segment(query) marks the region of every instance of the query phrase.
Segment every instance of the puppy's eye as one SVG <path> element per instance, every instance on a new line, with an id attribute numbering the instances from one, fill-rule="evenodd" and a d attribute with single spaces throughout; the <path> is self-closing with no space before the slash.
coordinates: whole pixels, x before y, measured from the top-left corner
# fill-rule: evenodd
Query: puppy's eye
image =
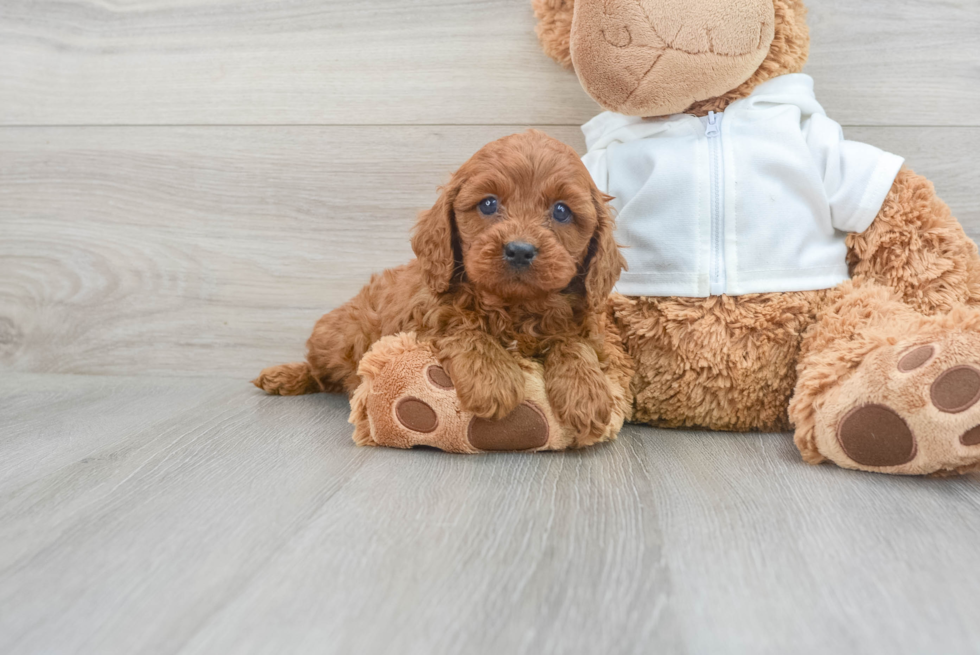
<path id="1" fill-rule="evenodd" d="M 553 206 L 552 215 L 554 220 L 560 223 L 567 223 L 571 221 L 573 217 L 573 214 L 569 207 L 564 203 L 558 202 Z"/>
<path id="2" fill-rule="evenodd" d="M 486 216 L 494 215 L 498 210 L 498 200 L 494 197 L 490 196 L 481 200 L 478 206 L 480 213 Z"/>

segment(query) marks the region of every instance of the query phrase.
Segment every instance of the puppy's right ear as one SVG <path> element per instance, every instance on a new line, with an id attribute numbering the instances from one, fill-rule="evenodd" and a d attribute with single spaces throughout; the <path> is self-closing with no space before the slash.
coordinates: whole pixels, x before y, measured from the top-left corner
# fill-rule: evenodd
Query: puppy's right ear
<path id="1" fill-rule="evenodd" d="M 570 71 L 573 67 L 570 51 L 570 42 L 574 5 L 574 0 L 532 0 L 533 10 L 538 21 L 536 32 L 544 52 L 550 57 Z"/>
<path id="2" fill-rule="evenodd" d="M 461 269 L 460 255 L 456 242 L 456 227 L 453 206 L 459 188 L 454 178 L 447 186 L 442 188 L 439 199 L 431 209 L 420 213 L 411 240 L 413 250 L 419 262 L 424 281 L 435 293 L 442 293 L 448 290 L 457 271 Z"/>

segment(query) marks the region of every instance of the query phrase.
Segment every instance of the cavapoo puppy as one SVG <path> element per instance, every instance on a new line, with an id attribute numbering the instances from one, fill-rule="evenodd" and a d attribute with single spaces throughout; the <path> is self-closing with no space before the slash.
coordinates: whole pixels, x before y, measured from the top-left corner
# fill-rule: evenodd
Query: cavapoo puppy
<path id="1" fill-rule="evenodd" d="M 597 439 L 609 422 L 612 409 L 611 390 L 602 369 L 605 303 L 625 264 L 613 237 L 614 224 L 606 201 L 573 149 L 535 130 L 499 139 L 483 147 L 452 176 L 433 208 L 420 214 L 411 242 L 418 259 L 376 275 L 353 299 L 319 319 L 308 342 L 307 362 L 266 368 L 253 383 L 271 394 L 292 395 L 323 391 L 352 393 L 360 383 L 358 363 L 374 342 L 388 335 L 410 330 L 432 343 L 453 383 L 462 409 L 484 418 L 500 420 L 524 400 L 525 382 L 517 357 L 535 358 L 543 364 L 545 388 L 556 419 L 576 432 L 579 447 Z"/>

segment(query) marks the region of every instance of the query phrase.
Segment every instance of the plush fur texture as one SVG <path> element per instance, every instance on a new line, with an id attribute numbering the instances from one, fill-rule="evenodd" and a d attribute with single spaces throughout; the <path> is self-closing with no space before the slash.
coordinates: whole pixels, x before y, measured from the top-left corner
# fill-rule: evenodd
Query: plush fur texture
<path id="1" fill-rule="evenodd" d="M 700 115 L 723 110 L 730 103 L 749 94 L 756 86 L 778 75 L 802 71 L 808 55 L 809 37 L 805 21 L 806 9 L 801 0 L 735 0 L 725 3 L 683 0 L 622 0 L 611 4 L 603 0 L 532 0 L 538 23 L 536 30 L 543 50 L 565 68 L 574 68 L 585 90 L 605 109 L 629 115 L 656 116 L 682 112 Z"/>
<path id="2" fill-rule="evenodd" d="M 358 445 L 409 448 L 422 445 L 458 453 L 476 453 L 491 450 L 513 450 L 530 451 L 561 450 L 584 445 L 574 430 L 559 421 L 552 410 L 545 387 L 543 367 L 539 361 L 522 357 L 518 360 L 524 379 L 524 404 L 543 419 L 529 430 L 511 421 L 483 421 L 489 438 L 479 441 L 472 436 L 474 427 L 481 419 L 463 409 L 450 380 L 439 380 L 435 384 L 429 372 L 440 365 L 432 343 L 420 342 L 414 333 L 400 333 L 380 339 L 359 362 L 358 373 L 362 381 L 352 396 L 350 421 L 355 427 L 354 440 Z M 613 404 L 610 422 L 596 439 L 596 443 L 614 439 L 631 411 L 631 395 L 629 390 L 632 368 L 615 333 L 609 330 L 605 342 L 606 350 L 601 358 L 602 369 L 612 393 Z M 398 407 L 407 400 L 430 408 L 435 427 L 408 425 L 399 417 Z"/>
<path id="3" fill-rule="evenodd" d="M 933 183 L 907 169 L 900 172 L 875 221 L 865 233 L 848 235 L 848 257 L 853 279 L 865 279 L 893 290 L 904 303 L 924 314 L 948 313 L 959 304 L 980 304 L 980 260 L 976 244 L 966 235 L 946 204 L 936 196 Z"/>
<path id="4" fill-rule="evenodd" d="M 796 428 L 795 441 L 806 462 L 817 464 L 828 459 L 844 467 L 900 474 L 943 474 L 968 472 L 980 468 L 979 446 L 963 444 L 960 437 L 980 424 L 980 401 L 955 414 L 939 410 L 931 400 L 931 388 L 943 373 L 961 365 L 976 367 L 980 350 L 980 310 L 963 304 L 946 313 L 925 316 L 901 301 L 893 290 L 860 280 L 847 283 L 832 291 L 831 302 L 822 310 L 802 344 L 798 381 L 789 411 Z M 917 451 L 913 460 L 894 466 L 869 466 L 853 461 L 845 451 L 838 436 L 841 421 L 849 411 L 868 405 L 885 406 L 896 412 L 908 425 Z M 903 373 L 898 364 L 902 356 L 922 346 L 930 346 L 936 352 L 923 366 Z"/>
<path id="5" fill-rule="evenodd" d="M 735 297 L 689 298 L 656 298 L 613 296 L 612 314 L 637 371 L 634 380 L 635 408 L 633 420 L 663 427 L 701 427 L 719 430 L 786 430 L 790 426 L 786 408 L 796 383 L 796 365 L 804 332 L 812 325 L 826 292 L 795 292 Z"/>
<path id="6" fill-rule="evenodd" d="M 686 108 L 683 112 L 705 117 L 710 111 L 722 112 L 733 102 L 747 96 L 759 85 L 779 75 L 801 73 L 808 58 L 810 41 L 808 28 L 805 21 L 807 10 L 802 0 L 773 0 L 775 21 L 774 36 L 768 52 L 761 65 L 738 87 L 716 96 L 696 101 Z"/>
<path id="7" fill-rule="evenodd" d="M 433 208 L 420 214 L 411 243 L 418 259 L 373 277 L 355 298 L 319 319 L 309 340 L 307 362 L 268 368 L 254 382 L 273 395 L 345 390 L 351 394 L 360 385 L 359 364 L 372 345 L 385 336 L 411 330 L 431 345 L 454 386 L 462 410 L 478 417 L 500 420 L 525 401 L 528 384 L 520 358 L 537 359 L 543 366 L 543 383 L 553 416 L 575 435 L 575 446 L 590 445 L 606 436 L 616 410 L 615 393 L 604 370 L 611 364 L 602 311 L 625 263 L 613 238 L 613 221 L 603 197 L 573 149 L 539 132 L 531 131 L 497 140 L 481 149 L 454 174 Z M 538 253 L 528 267 L 516 268 L 505 262 L 505 248 L 516 241 L 533 245 Z M 552 217 L 553 207 L 561 201 L 572 211 L 573 219 L 563 224 Z M 489 197 L 496 201 L 496 212 L 486 216 L 478 206 Z"/>
<path id="8" fill-rule="evenodd" d="M 584 89 L 604 108 L 630 115 L 666 115 L 681 111 L 695 102 L 723 94 L 743 83 L 757 70 L 767 55 L 774 33 L 773 0 L 729 0 L 721 4 L 715 0 L 576 0 L 570 39 L 571 59 Z"/>
<path id="9" fill-rule="evenodd" d="M 980 256 L 929 182 L 906 168 L 898 176 L 877 218 L 867 232 L 848 235 L 850 282 L 830 290 L 711 298 L 612 298 L 609 312 L 637 368 L 632 385 L 635 396 L 634 420 L 670 427 L 702 427 L 724 430 L 769 430 L 795 427 L 797 445 L 807 462 L 831 461 L 848 468 L 902 474 L 943 474 L 970 471 L 980 464 L 980 447 L 970 430 L 980 424 L 980 401 L 957 414 L 942 410 L 929 395 L 947 373 L 963 367 L 980 372 Z M 775 76 L 802 71 L 810 47 L 803 0 L 771 0 L 775 21 L 772 42 L 762 63 L 726 92 L 688 102 L 689 84 L 657 94 L 633 94 L 630 103 L 612 102 L 602 89 L 620 82 L 604 75 L 602 67 L 644 70 L 651 65 L 642 51 L 629 58 L 630 46 L 622 30 L 615 39 L 625 44 L 615 56 L 598 55 L 587 70 L 576 70 L 585 88 L 605 108 L 648 117 L 681 111 L 701 116 L 724 108 Z M 564 65 L 578 65 L 576 31 L 600 33 L 611 16 L 625 22 L 629 34 L 643 34 L 657 22 L 648 15 L 635 15 L 637 8 L 664 7 L 685 15 L 704 3 L 695 1 L 680 11 L 672 3 L 646 0 L 605 3 L 591 0 L 533 0 L 544 51 Z M 889 466 L 859 462 L 847 417 L 867 406 L 879 407 L 910 435 L 915 457 L 908 462 Z M 896 362 L 918 347 L 936 353 L 912 373 L 900 370 Z M 690 75 L 715 74 L 692 57 L 688 62 Z M 727 8 L 746 7 L 745 2 L 725 2 Z M 598 4 L 608 9 L 603 17 L 593 10 Z"/>
<path id="10" fill-rule="evenodd" d="M 570 49 L 570 45 L 574 0 L 532 0 L 532 4 L 535 15 L 538 20 L 536 31 L 541 45 L 546 54 L 553 59 L 563 67 L 570 70 L 573 68 Z"/>

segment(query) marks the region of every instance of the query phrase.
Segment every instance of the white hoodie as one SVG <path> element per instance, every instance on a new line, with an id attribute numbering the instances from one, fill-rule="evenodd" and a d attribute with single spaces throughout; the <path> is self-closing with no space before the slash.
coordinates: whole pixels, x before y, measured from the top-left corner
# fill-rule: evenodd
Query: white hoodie
<path id="1" fill-rule="evenodd" d="M 724 113 L 700 118 L 682 114 L 656 120 L 604 112 L 583 126 L 588 151 L 583 160 L 601 190 L 616 198 L 612 203 L 617 212 L 617 236 L 629 265 L 615 290 L 625 295 L 694 297 L 824 289 L 848 279 L 846 232 L 863 232 L 874 221 L 904 160 L 866 144 L 844 140 L 841 126 L 827 117 L 814 95 L 812 78 L 803 74 L 780 76 L 757 87 L 750 96 L 731 104 Z"/>

